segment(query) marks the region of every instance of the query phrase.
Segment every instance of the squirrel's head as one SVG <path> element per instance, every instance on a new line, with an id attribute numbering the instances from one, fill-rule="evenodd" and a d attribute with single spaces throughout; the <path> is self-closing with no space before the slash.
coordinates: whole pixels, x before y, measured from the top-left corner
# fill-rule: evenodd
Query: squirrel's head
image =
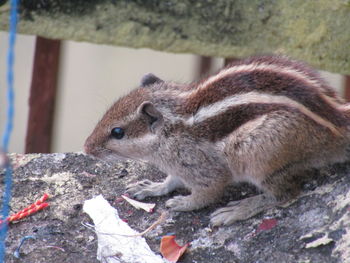
<path id="1" fill-rule="evenodd" d="M 151 90 L 159 86 L 163 85 L 164 82 L 152 74 L 148 74 L 142 78 L 140 86 L 125 96 L 119 99 L 104 115 L 86 141 L 84 147 L 86 153 L 108 161 L 112 161 L 116 159 L 126 158 L 144 160 L 147 156 L 151 154 L 158 141 L 157 134 L 163 125 L 164 121 L 163 115 L 152 102 L 152 94 Z"/>

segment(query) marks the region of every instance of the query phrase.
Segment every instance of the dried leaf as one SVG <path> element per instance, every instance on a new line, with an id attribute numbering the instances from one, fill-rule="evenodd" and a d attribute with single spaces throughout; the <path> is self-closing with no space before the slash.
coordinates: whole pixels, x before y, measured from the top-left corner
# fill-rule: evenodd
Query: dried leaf
<path id="1" fill-rule="evenodd" d="M 185 244 L 184 246 L 180 246 L 176 243 L 175 238 L 175 236 L 163 236 L 161 240 L 160 249 L 162 256 L 171 262 L 177 262 L 179 259 L 184 253 L 189 245 L 189 243 Z"/>
<path id="2" fill-rule="evenodd" d="M 133 206 L 137 209 L 142 209 L 148 212 L 153 212 L 155 205 L 154 203 L 145 203 L 137 201 L 128 197 L 124 195 L 122 195 L 123 200 L 124 199 Z"/>
<path id="3" fill-rule="evenodd" d="M 264 231 L 269 230 L 276 226 L 278 221 L 276 219 L 272 218 L 273 219 L 263 219 L 263 220 L 259 226 L 258 227 L 256 232 Z"/>
<path id="4" fill-rule="evenodd" d="M 334 240 L 325 236 L 323 237 L 322 237 L 309 243 L 304 247 L 307 248 L 315 248 L 317 247 L 326 245 L 332 242 L 334 242 Z"/>

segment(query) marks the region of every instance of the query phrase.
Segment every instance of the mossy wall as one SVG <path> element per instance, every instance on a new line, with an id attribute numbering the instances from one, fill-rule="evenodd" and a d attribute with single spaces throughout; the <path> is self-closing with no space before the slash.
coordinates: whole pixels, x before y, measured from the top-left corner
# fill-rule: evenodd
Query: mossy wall
<path id="1" fill-rule="evenodd" d="M 242 57 L 254 54 L 269 53 L 282 53 L 308 62 L 317 68 L 350 75 L 350 0 L 344 0 L 277 0 L 203 0 L 199 1 L 189 0 L 107 0 L 84 1 L 80 0 L 34 0 L 32 1 L 21 1 L 19 32 L 27 34 L 33 34 L 56 39 L 67 39 L 139 48 L 144 47 L 170 52 L 186 52 L 210 56 L 235 57 Z M 0 8 L 0 29 L 7 30 L 8 2 Z"/>

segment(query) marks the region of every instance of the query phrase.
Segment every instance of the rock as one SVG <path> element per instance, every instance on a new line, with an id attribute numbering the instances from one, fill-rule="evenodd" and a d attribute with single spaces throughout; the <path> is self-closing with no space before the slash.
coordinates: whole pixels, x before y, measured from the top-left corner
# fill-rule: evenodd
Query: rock
<path id="1" fill-rule="evenodd" d="M 169 233 L 175 233 L 178 243 L 183 244 L 191 241 L 191 246 L 180 261 L 184 263 L 197 262 L 214 262 L 218 263 L 231 262 L 247 263 L 252 262 L 289 262 L 350 262 L 350 163 L 325 168 L 321 172 L 315 171 L 310 179 L 317 186 L 305 190 L 299 198 L 285 207 L 274 208 L 251 219 L 225 227 L 212 228 L 209 224 L 209 215 L 218 207 L 231 200 L 242 198 L 256 194 L 255 189 L 245 184 L 228 188 L 223 199 L 220 203 L 199 211 L 189 212 L 170 212 L 165 222 L 146 235 L 147 242 L 154 252 L 159 252 L 160 237 Z M 153 167 L 130 161 L 113 164 L 103 163 L 81 153 L 60 154 L 10 155 L 14 167 L 11 209 L 13 213 L 22 209 L 41 197 L 45 193 L 49 194 L 49 207 L 10 226 L 6 243 L 7 262 L 19 262 L 13 255 L 23 236 L 32 236 L 36 238 L 25 241 L 20 251 L 21 262 L 96 262 L 97 240 L 94 232 L 81 224 L 92 222 L 82 210 L 82 202 L 101 193 L 119 212 L 119 216 L 127 220 L 130 226 L 141 232 L 158 219 L 169 196 L 154 198 L 147 198 L 145 202 L 153 202 L 157 204 L 155 212 L 150 214 L 142 210 L 137 210 L 119 197 L 124 193 L 125 186 L 140 179 L 161 180 L 165 175 Z M 185 192 L 177 192 L 171 195 L 186 194 Z"/>
<path id="2" fill-rule="evenodd" d="M 350 2 L 346 0 L 320 1 L 286 0 L 276 1 L 272 0 L 262 1 L 229 0 L 182 1 L 174 0 L 133 1 L 127 0 L 116 1 L 112 0 L 86 1 L 80 0 L 72 1 L 64 0 L 34 0 L 30 1 L 21 1 L 20 14 L 19 32 L 27 34 L 33 34 L 55 39 L 65 39 L 139 48 L 145 47 L 168 52 L 185 52 L 209 56 L 234 57 L 245 57 L 253 54 L 272 53 L 282 53 L 303 60 L 320 69 L 345 74 L 350 74 Z M 8 3 L 0 8 L 0 29 L 7 30 L 8 26 Z"/>

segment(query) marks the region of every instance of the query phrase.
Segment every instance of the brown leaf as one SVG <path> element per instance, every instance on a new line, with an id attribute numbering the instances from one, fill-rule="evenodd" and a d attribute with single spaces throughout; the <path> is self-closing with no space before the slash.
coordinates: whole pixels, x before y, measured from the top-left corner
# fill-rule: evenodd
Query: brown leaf
<path id="1" fill-rule="evenodd" d="M 160 251 L 163 256 L 163 257 L 172 262 L 177 262 L 179 258 L 183 255 L 189 245 L 189 243 L 185 244 L 184 246 L 180 246 L 176 243 L 175 238 L 177 236 L 163 236 L 161 240 L 160 249 Z"/>

